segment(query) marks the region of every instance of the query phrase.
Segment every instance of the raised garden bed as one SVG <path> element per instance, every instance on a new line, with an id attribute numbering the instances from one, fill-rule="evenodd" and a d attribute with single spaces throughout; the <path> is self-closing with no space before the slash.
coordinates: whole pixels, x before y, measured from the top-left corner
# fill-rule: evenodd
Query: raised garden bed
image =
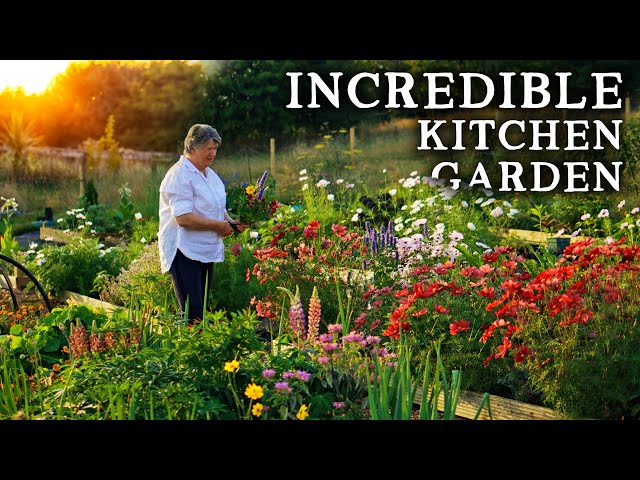
<path id="1" fill-rule="evenodd" d="M 62 291 L 60 295 L 59 294 L 59 299 L 68 303 L 74 303 L 87 305 L 93 307 L 102 308 L 109 314 L 114 312 L 119 309 L 123 309 L 124 307 L 116 305 L 96 299 L 92 297 L 87 296 L 70 291 Z"/>
<path id="2" fill-rule="evenodd" d="M 489 405 L 484 405 L 478 416 L 477 420 L 565 420 L 567 419 L 552 409 L 493 395 L 489 395 Z M 484 395 L 475 392 L 461 391 L 459 395 L 455 413 L 457 417 L 469 419 L 474 419 L 483 400 Z M 422 393 L 422 387 L 418 386 L 413 402 L 419 405 Z M 438 410 L 443 411 L 445 407 L 444 402 L 444 392 L 441 392 L 438 401 Z M 488 413 L 490 408 L 491 415 Z"/>
<path id="3" fill-rule="evenodd" d="M 8 277 L 10 285 L 12 288 L 21 290 L 26 287 L 30 280 L 18 267 L 12 267 L 6 271 L 9 273 Z M 0 288 L 8 289 L 9 287 L 6 280 L 5 280 L 4 276 L 0 275 Z"/>

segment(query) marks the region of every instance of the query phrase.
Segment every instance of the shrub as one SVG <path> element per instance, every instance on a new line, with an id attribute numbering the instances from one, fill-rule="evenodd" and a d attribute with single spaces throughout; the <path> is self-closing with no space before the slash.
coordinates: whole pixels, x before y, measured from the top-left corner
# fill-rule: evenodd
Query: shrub
<path id="1" fill-rule="evenodd" d="M 142 246 L 142 253 L 130 263 L 126 269 L 114 275 L 100 274 L 96 283 L 96 289 L 101 300 L 117 305 L 126 306 L 134 299 L 141 303 L 153 306 L 166 306 L 173 301 L 173 289 L 169 275 L 161 273 L 158 243 L 154 242 Z"/>
<path id="2" fill-rule="evenodd" d="M 91 295 L 95 279 L 100 272 L 115 277 L 126 264 L 123 248 L 117 247 L 106 247 L 95 238 L 79 238 L 78 240 L 62 246 L 50 245 L 43 247 L 40 251 L 27 254 L 26 266 L 40 282 L 44 290 L 55 295 L 65 290 L 71 291 L 85 295 Z"/>

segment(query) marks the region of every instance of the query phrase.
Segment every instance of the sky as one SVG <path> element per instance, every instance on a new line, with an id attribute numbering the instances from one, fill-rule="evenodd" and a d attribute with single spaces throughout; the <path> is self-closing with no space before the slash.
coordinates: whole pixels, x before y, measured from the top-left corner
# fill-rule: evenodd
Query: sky
<path id="1" fill-rule="evenodd" d="M 44 92 L 53 78 L 58 74 L 66 70 L 70 60 L 0 60 L 0 92 L 7 88 L 23 88 L 26 94 L 38 94 Z"/>

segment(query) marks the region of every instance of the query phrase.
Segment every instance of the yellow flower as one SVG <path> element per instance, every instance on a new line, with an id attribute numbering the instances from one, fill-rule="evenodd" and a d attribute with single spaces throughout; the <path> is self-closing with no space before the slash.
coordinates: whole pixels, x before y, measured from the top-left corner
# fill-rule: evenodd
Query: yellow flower
<path id="1" fill-rule="evenodd" d="M 250 384 L 246 387 L 245 392 L 244 392 L 246 396 L 252 400 L 256 400 L 262 397 L 264 393 L 263 389 L 261 386 L 254 384 Z"/>
<path id="2" fill-rule="evenodd" d="M 250 185 L 246 187 L 245 191 L 247 195 L 253 195 L 255 192 L 255 186 L 251 185 Z"/>
<path id="3" fill-rule="evenodd" d="M 303 420 L 307 418 L 309 415 L 308 411 L 308 407 L 304 404 L 302 404 L 296 416 L 299 420 Z"/>
<path id="4" fill-rule="evenodd" d="M 240 366 L 239 362 L 235 359 L 229 362 L 225 362 L 224 370 L 232 373 L 238 370 Z"/>
<path id="5" fill-rule="evenodd" d="M 264 406 L 260 403 L 256 403 L 252 408 L 252 415 L 257 416 L 255 417 L 260 417 L 263 411 Z"/>

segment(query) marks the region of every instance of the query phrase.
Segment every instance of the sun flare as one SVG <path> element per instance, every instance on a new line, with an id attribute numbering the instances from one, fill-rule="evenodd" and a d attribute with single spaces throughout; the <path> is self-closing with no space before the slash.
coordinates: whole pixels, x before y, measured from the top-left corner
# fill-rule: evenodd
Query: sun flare
<path id="1" fill-rule="evenodd" d="M 69 60 L 0 60 L 0 93 L 8 88 L 13 89 L 22 88 L 26 94 L 39 94 L 45 91 L 54 77 L 59 73 L 64 72 L 71 61 Z"/>

